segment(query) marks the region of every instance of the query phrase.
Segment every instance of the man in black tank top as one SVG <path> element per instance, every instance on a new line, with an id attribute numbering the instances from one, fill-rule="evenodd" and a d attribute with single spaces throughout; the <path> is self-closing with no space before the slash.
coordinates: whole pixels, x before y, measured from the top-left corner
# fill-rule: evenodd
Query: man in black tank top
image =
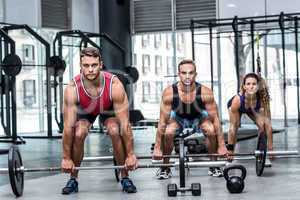
<path id="1" fill-rule="evenodd" d="M 175 134 L 185 128 L 191 128 L 202 129 L 207 139 L 206 141 L 209 153 L 218 153 L 221 155 L 227 155 L 227 150 L 225 146 L 224 137 L 221 127 L 218 115 L 217 106 L 215 102 L 212 90 L 200 84 L 195 81 L 196 75 L 196 66 L 192 60 L 182 60 L 178 66 L 178 74 L 180 81 L 168 87 L 163 91 L 160 109 L 160 118 L 157 130 L 156 139 L 153 155 L 153 159 L 162 159 L 162 155 L 167 155 L 171 154 L 174 144 L 173 144 Z M 158 175 L 158 179 L 164 179 L 170 177 L 170 168 L 163 168 Z M 209 174 L 215 176 L 222 176 L 221 170 L 217 168 L 210 169 Z M 164 159 L 164 163 L 168 163 L 170 159 Z"/>

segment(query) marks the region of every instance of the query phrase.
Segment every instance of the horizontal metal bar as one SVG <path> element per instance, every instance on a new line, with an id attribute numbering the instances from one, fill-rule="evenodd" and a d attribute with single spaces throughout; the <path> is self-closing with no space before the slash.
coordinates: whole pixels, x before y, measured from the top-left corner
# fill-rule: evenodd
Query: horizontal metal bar
<path id="1" fill-rule="evenodd" d="M 101 156 L 99 157 L 85 157 L 84 156 L 83 161 L 87 162 L 100 161 L 111 161 L 113 160 L 113 156 Z M 298 151 L 294 150 L 292 151 L 269 151 L 268 150 L 267 155 L 279 155 L 298 155 L 299 153 Z M 187 154 L 186 157 L 225 157 L 225 156 L 218 154 Z M 231 156 L 257 156 L 261 154 L 261 152 L 256 150 L 254 153 L 236 153 Z M 136 159 L 152 159 L 152 156 L 146 155 L 141 155 L 136 157 L 138 158 Z M 179 155 L 164 155 L 163 158 L 179 158 Z"/>
<path id="2" fill-rule="evenodd" d="M 299 152 L 296 150 L 292 151 L 268 151 L 267 154 L 268 155 L 280 156 L 281 155 L 299 155 Z"/>
<path id="3" fill-rule="evenodd" d="M 185 167 L 193 168 L 194 167 L 216 167 L 225 166 L 227 162 L 225 161 L 205 161 L 201 162 L 187 162 L 185 163 Z M 24 168 L 24 166 L 23 166 L 16 170 L 18 171 L 25 172 L 49 172 L 62 171 L 62 167 L 56 167 L 36 168 Z M 119 166 L 101 166 L 81 167 L 75 167 L 75 170 L 98 170 L 117 169 L 123 169 L 125 168 L 124 164 Z M 179 166 L 179 162 L 174 162 L 176 163 L 160 164 L 142 164 L 138 165 L 138 168 L 151 168 L 170 167 L 175 167 Z M 8 168 L 0 168 L 0 173 L 8 173 Z"/>

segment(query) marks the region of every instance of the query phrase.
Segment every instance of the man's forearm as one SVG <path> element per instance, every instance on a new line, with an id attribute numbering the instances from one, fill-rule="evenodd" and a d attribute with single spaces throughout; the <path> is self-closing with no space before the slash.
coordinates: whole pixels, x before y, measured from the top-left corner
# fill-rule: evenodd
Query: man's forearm
<path id="1" fill-rule="evenodd" d="M 126 123 L 121 126 L 121 136 L 125 145 L 127 157 L 129 155 L 133 155 L 134 153 L 133 140 L 133 136 L 132 131 L 130 125 Z"/>
<path id="2" fill-rule="evenodd" d="M 214 120 L 214 126 L 217 134 L 217 138 L 218 144 L 219 146 L 224 145 L 225 145 L 224 136 L 221 125 L 219 121 L 220 120 Z"/>
<path id="3" fill-rule="evenodd" d="M 158 124 L 158 126 L 156 136 L 155 146 L 157 147 L 161 147 L 162 138 L 166 128 L 166 125 L 162 124 Z"/>
<path id="4" fill-rule="evenodd" d="M 72 146 L 73 140 L 73 133 L 72 128 L 64 128 L 63 139 L 63 158 L 66 159 L 71 159 Z"/>

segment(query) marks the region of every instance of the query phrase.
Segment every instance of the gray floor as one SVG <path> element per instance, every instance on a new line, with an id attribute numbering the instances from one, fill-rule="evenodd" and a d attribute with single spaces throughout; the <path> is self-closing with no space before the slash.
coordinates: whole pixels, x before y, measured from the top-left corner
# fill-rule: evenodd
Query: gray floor
<path id="1" fill-rule="evenodd" d="M 60 194 L 61 189 L 68 178 L 67 174 L 53 173 L 29 173 L 25 174 L 25 182 L 24 195 L 19 199 L 168 199 L 166 188 L 168 183 L 175 183 L 179 184 L 178 170 L 173 170 L 173 178 L 161 181 L 155 179 L 155 169 L 137 169 L 131 176 L 138 189 L 138 193 L 134 194 L 126 194 L 121 191 L 120 184 L 116 182 L 112 170 L 98 171 L 82 171 L 80 174 L 79 185 L 79 193 L 68 196 L 64 196 Z M 231 194 L 227 191 L 224 178 L 218 178 L 207 176 L 207 168 L 203 168 L 191 169 L 186 179 L 187 186 L 194 182 L 200 182 L 202 190 L 201 197 L 193 197 L 190 193 L 182 194 L 179 193 L 177 198 L 182 199 L 228 199 L 232 200 L 239 199 L 299 199 L 300 191 L 299 185 L 300 181 L 300 159 L 278 159 L 273 162 L 272 168 L 266 168 L 262 178 L 255 175 L 255 165 L 254 161 L 243 161 L 242 163 L 247 169 L 247 175 L 244 192 L 240 194 Z M 61 153 L 61 140 L 33 139 L 26 139 L 26 145 L 20 145 L 24 166 L 28 168 L 32 167 L 55 166 L 60 165 Z M 274 134 L 274 144 L 275 150 L 300 150 L 300 144 L 299 127 L 296 125 L 285 129 L 287 131 Z M 95 134 L 91 134 L 86 141 L 85 152 L 85 156 L 94 156 L 111 155 L 111 144 L 109 138 L 103 135 Z M 135 148 L 137 154 L 150 154 L 150 145 L 154 140 L 154 129 L 151 128 L 147 130 L 141 130 L 135 131 Z M 8 176 L 1 174 L 0 183 L 0 199 L 14 199 L 9 183 Z M 237 147 L 239 152 L 247 152 L 255 150 L 256 139 L 250 139 L 238 143 Z M 0 167 L 7 167 L 7 156 L 3 154 L 0 158 Z M 109 165 L 109 162 L 101 163 L 90 163 L 85 165 Z M 8 147 L 10 144 L 0 143 L 0 148 Z M 143 163 L 148 161 L 139 161 Z"/>

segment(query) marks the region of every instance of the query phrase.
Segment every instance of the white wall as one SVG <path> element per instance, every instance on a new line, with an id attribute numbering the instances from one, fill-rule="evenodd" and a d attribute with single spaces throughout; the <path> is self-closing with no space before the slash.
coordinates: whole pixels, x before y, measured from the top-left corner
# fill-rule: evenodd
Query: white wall
<path id="1" fill-rule="evenodd" d="M 79 0 L 72 0 L 72 29 L 79 29 L 83 31 L 90 32 L 99 32 L 99 11 L 98 0 L 83 0 L 85 1 Z"/>
<path id="2" fill-rule="evenodd" d="M 20 24 L 27 24 L 30 26 L 38 27 L 40 24 L 40 0 L 5 0 L 4 2 L 5 14 L 4 18 L 5 22 L 9 23 Z"/>

